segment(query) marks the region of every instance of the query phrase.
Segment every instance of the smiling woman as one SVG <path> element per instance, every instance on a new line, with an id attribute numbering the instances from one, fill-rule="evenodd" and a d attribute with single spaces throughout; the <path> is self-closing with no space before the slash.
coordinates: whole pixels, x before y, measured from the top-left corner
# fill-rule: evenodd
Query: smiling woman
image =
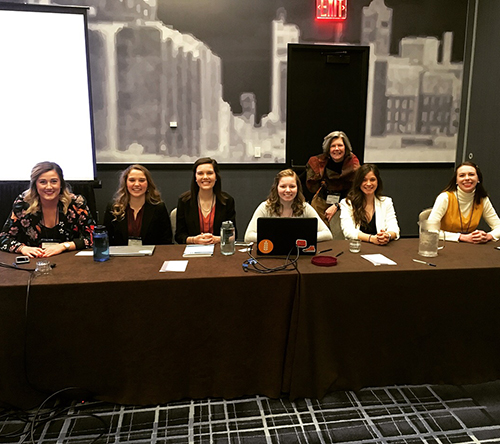
<path id="1" fill-rule="evenodd" d="M 400 232 L 393 204 L 392 199 L 382 195 L 383 183 L 377 166 L 373 164 L 363 164 L 356 172 L 352 187 L 347 196 L 341 203 L 341 224 L 344 235 L 348 239 L 357 239 L 379 245 L 386 245 L 391 241 L 399 238 Z"/>
<path id="2" fill-rule="evenodd" d="M 497 241 L 500 237 L 500 220 L 490 201 L 483 183 L 483 177 L 480 168 L 472 162 L 468 161 L 459 165 L 443 193 L 438 196 L 428 220 L 439 221 L 446 240 L 474 243 L 485 243 L 491 241 Z M 491 228 L 489 234 L 482 230 L 476 230 L 482 216 Z"/>
<path id="3" fill-rule="evenodd" d="M 48 257 L 59 254 L 65 251 L 86 248 L 92 245 L 92 232 L 94 223 L 84 197 L 72 194 L 64 179 L 62 170 L 59 165 L 53 162 L 40 162 L 34 166 L 31 173 L 30 188 L 21 194 L 14 202 L 12 211 L 6 222 L 0 235 L 0 250 L 21 254 L 30 257 Z"/>
<path id="4" fill-rule="evenodd" d="M 159 245 L 172 243 L 172 229 L 168 211 L 148 169 L 142 165 L 134 164 L 125 169 L 120 176 L 119 187 L 112 202 L 107 207 L 104 219 L 104 224 L 107 228 L 111 245 Z"/>
<path id="5" fill-rule="evenodd" d="M 220 242 L 220 229 L 223 221 L 231 220 L 236 228 L 236 216 L 234 199 L 228 194 L 222 191 L 221 178 L 217 161 L 208 157 L 197 159 L 193 167 L 193 175 L 191 185 L 191 189 L 180 196 L 178 201 L 175 240 L 181 244 L 215 244 Z"/>
<path id="6" fill-rule="evenodd" d="M 257 219 L 261 217 L 300 217 L 309 218 L 313 217 L 318 219 L 318 227 L 317 240 L 318 242 L 332 239 L 332 235 L 329 229 L 311 205 L 306 202 L 302 190 L 302 186 L 300 180 L 295 172 L 289 168 L 278 173 L 275 178 L 268 197 L 266 201 L 262 202 L 255 211 L 245 233 L 245 242 L 257 242 Z"/>

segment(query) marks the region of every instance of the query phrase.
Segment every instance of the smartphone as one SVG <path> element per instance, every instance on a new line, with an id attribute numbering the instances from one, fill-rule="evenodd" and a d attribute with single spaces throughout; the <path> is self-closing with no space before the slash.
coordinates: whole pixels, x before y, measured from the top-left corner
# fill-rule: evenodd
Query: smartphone
<path id="1" fill-rule="evenodd" d="M 26 264 L 30 262 L 30 258 L 27 256 L 18 256 L 15 258 L 15 262 L 17 265 L 22 264 Z"/>

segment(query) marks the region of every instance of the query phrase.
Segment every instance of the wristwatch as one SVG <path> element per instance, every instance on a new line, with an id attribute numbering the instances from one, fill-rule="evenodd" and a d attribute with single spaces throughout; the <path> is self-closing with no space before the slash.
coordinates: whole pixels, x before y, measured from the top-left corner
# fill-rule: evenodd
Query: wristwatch
<path id="1" fill-rule="evenodd" d="M 68 251 L 70 248 L 71 244 L 68 242 L 64 242 L 63 245 L 66 251 Z"/>

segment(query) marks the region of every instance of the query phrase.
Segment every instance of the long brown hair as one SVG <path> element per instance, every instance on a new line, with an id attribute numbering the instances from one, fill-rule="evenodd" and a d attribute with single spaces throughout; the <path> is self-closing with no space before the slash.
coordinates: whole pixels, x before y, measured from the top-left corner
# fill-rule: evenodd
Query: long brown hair
<path id="1" fill-rule="evenodd" d="M 444 191 L 455 192 L 457 189 L 457 179 L 458 169 L 464 166 L 469 166 L 475 168 L 478 178 L 478 182 L 475 189 L 474 202 L 477 206 L 480 204 L 483 198 L 488 197 L 488 194 L 486 190 L 483 185 L 483 176 L 479 166 L 474 163 L 470 161 L 465 161 L 456 167 L 453 177 L 450 180 Z"/>
<path id="2" fill-rule="evenodd" d="M 347 196 L 346 200 L 351 204 L 353 211 L 353 216 L 355 224 L 358 226 L 369 223 L 367 219 L 365 208 L 366 200 L 366 196 L 361 190 L 361 185 L 366 175 L 370 172 L 374 174 L 377 180 L 377 188 L 375 191 L 375 196 L 380 199 L 382 196 L 383 184 L 378 167 L 373 164 L 364 164 L 357 170 L 356 170 L 352 186 Z"/>
<path id="3" fill-rule="evenodd" d="M 183 193 L 180 197 L 184 202 L 188 201 L 192 197 L 197 199 L 199 191 L 199 186 L 196 181 L 196 171 L 199 166 L 205 164 L 211 164 L 214 170 L 216 177 L 216 181 L 213 188 L 213 192 L 218 200 L 223 204 L 225 204 L 227 200 L 222 191 L 222 188 L 220 170 L 219 166 L 216 160 L 209 157 L 199 158 L 194 164 L 192 170 L 193 172 L 190 190 Z"/>
<path id="4" fill-rule="evenodd" d="M 161 195 L 154 182 L 151 174 L 147 168 L 139 164 L 133 164 L 128 167 L 121 173 L 119 181 L 119 186 L 114 196 L 111 212 L 116 220 L 123 220 L 125 216 L 125 212 L 130 200 L 130 197 L 127 186 L 127 182 L 128 176 L 132 170 L 139 170 L 145 175 L 148 185 L 145 197 L 146 201 L 151 204 L 156 205 L 162 202 Z"/>
<path id="5" fill-rule="evenodd" d="M 295 172 L 291 169 L 287 169 L 281 171 L 276 175 L 267 200 L 267 207 L 272 215 L 281 216 L 283 206 L 282 206 L 278 192 L 278 186 L 281 179 L 285 177 L 293 177 L 297 185 L 297 193 L 292 204 L 292 211 L 294 216 L 298 216 L 303 215 L 305 199 L 302 190 L 302 186 L 299 178 Z"/>
<path id="6" fill-rule="evenodd" d="M 59 200 L 63 206 L 63 213 L 66 214 L 72 198 L 71 189 L 64 179 L 62 168 L 56 163 L 47 161 L 36 163 L 36 165 L 32 168 L 30 179 L 30 187 L 24 194 L 24 199 L 29 205 L 26 211 L 27 214 L 33 214 L 42 211 L 40 197 L 37 188 L 37 181 L 41 175 L 50 171 L 56 171 L 60 181 L 60 189 Z"/>

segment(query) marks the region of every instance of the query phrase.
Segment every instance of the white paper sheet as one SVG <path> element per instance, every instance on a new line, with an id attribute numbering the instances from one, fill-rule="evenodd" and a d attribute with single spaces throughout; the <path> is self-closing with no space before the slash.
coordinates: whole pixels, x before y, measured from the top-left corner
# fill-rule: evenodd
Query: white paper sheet
<path id="1" fill-rule="evenodd" d="M 369 254 L 360 256 L 371 262 L 376 266 L 383 265 L 397 265 L 397 263 L 388 258 L 381 254 Z"/>
<path id="2" fill-rule="evenodd" d="M 163 265 L 159 271 L 162 272 L 184 272 L 186 269 L 188 264 L 188 260 L 173 260 L 171 261 L 164 261 Z"/>

